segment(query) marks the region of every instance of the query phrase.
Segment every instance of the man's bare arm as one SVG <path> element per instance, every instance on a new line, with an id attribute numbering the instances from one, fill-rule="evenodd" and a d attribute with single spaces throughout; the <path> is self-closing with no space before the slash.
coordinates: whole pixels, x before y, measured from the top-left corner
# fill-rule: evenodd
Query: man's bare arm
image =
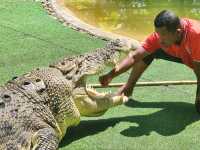
<path id="1" fill-rule="evenodd" d="M 100 83 L 104 86 L 106 86 L 110 83 L 113 78 L 123 73 L 132 67 L 133 65 L 134 64 L 141 60 L 143 58 L 149 54 L 145 51 L 145 49 L 141 47 L 140 47 L 135 50 L 130 52 L 127 57 L 123 60 L 122 61 L 122 62 L 117 65 L 108 73 L 104 75 L 99 78 Z"/>

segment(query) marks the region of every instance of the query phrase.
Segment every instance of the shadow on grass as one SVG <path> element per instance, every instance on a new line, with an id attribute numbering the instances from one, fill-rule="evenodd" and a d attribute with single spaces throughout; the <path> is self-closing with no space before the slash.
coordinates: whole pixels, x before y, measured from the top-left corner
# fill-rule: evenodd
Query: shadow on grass
<path id="1" fill-rule="evenodd" d="M 139 102 L 134 100 L 130 100 L 126 105 L 127 107 L 140 108 L 160 108 L 161 110 L 151 114 L 134 116 L 117 117 L 117 118 L 104 119 L 83 121 L 76 127 L 69 129 L 66 135 L 60 145 L 61 147 L 69 144 L 74 141 L 82 138 L 88 136 L 93 135 L 105 130 L 109 127 L 114 126 L 120 122 L 130 122 L 138 124 L 138 126 L 132 126 L 120 132 L 122 135 L 130 137 L 136 137 L 144 135 L 149 135 L 153 131 L 164 136 L 168 136 L 180 133 L 180 132 L 186 128 L 186 126 L 200 119 L 200 115 L 195 111 L 194 105 L 190 103 L 180 102 Z"/>

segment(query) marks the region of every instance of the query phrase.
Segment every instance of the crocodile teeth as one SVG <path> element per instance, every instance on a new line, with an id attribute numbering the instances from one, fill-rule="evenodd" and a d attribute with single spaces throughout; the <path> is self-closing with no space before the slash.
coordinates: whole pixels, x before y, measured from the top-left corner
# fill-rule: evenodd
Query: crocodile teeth
<path id="1" fill-rule="evenodd" d="M 86 89 L 87 91 L 96 95 L 105 95 L 109 93 L 106 92 L 101 92 L 95 91 L 97 90 L 90 85 L 86 85 Z M 111 94 L 111 91 L 110 92 Z"/>
<path id="2" fill-rule="evenodd" d="M 86 89 L 90 91 L 97 92 L 91 85 L 86 85 Z"/>

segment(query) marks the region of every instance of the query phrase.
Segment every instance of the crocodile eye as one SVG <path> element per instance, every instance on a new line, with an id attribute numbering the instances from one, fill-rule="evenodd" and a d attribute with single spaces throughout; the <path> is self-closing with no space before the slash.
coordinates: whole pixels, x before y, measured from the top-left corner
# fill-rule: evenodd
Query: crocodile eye
<path id="1" fill-rule="evenodd" d="M 22 84 L 27 85 L 31 84 L 29 83 L 31 82 L 26 81 Z"/>
<path id="2" fill-rule="evenodd" d="M 6 94 L 2 97 L 6 98 L 10 98 L 10 96 Z"/>
<path id="3" fill-rule="evenodd" d="M 5 102 L 10 102 L 11 100 L 11 96 L 6 94 L 2 96 L 4 97 L 3 98 Z"/>
<path id="4" fill-rule="evenodd" d="M 42 80 L 40 79 L 36 79 L 36 82 L 40 82 Z"/>

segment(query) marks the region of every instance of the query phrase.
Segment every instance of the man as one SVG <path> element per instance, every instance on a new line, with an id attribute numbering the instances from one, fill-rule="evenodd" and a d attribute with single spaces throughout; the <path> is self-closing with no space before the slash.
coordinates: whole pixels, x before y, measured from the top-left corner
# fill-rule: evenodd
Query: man
<path id="1" fill-rule="evenodd" d="M 180 19 L 172 12 L 167 10 L 163 10 L 155 17 L 154 24 L 155 28 L 155 32 L 148 36 L 146 40 L 135 50 L 130 52 L 128 56 L 117 66 L 108 73 L 98 78 L 100 82 L 103 86 L 107 86 L 113 78 L 133 67 L 132 71 L 126 84 L 119 89 L 118 94 L 124 93 L 126 96 L 130 96 L 137 81 L 144 71 L 150 65 L 154 58 L 164 59 L 167 60 L 185 64 L 186 65 L 193 69 L 198 81 L 197 88 L 195 104 L 196 109 L 200 114 L 200 24 L 198 21 L 184 18 Z"/>

